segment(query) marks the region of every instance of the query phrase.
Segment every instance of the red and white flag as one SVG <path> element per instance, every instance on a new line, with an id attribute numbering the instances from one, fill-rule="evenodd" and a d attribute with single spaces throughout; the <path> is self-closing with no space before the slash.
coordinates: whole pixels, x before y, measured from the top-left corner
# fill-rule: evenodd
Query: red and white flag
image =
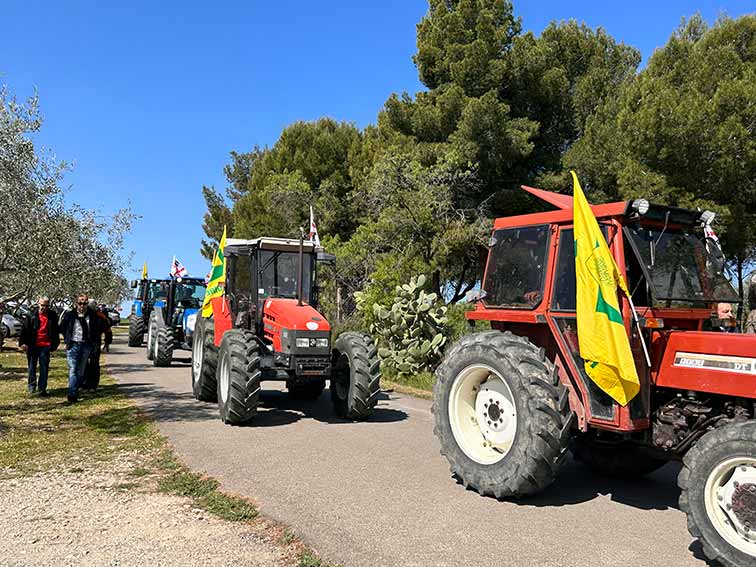
<path id="1" fill-rule="evenodd" d="M 309 240 L 319 247 L 321 245 L 314 217 L 314 214 L 312 206 L 310 206 L 310 233 Z"/>
<path id="2" fill-rule="evenodd" d="M 177 259 L 175 255 L 173 257 L 170 274 L 173 277 L 185 277 L 188 273 L 186 269 L 182 263 Z"/>

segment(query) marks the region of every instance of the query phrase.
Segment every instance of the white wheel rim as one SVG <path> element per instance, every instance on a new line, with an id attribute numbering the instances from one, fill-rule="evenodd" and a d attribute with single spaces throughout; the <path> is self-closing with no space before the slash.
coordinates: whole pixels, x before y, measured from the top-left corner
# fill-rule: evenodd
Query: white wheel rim
<path id="1" fill-rule="evenodd" d="M 221 358 L 219 380 L 220 378 L 220 393 L 222 402 L 225 404 L 228 398 L 228 392 L 230 381 L 229 355 L 226 352 Z"/>
<path id="2" fill-rule="evenodd" d="M 200 376 L 199 375 L 203 360 L 204 348 L 203 350 L 204 337 L 197 333 L 196 333 L 193 340 L 193 381 Z"/>
<path id="3" fill-rule="evenodd" d="M 740 509 L 743 491 L 747 490 L 753 495 L 750 499 L 756 496 L 756 457 L 736 456 L 719 463 L 711 472 L 706 482 L 704 494 L 706 512 L 712 524 L 721 537 L 731 545 L 740 551 L 752 557 L 756 557 L 756 526 L 743 521 L 742 513 Z M 741 512 L 740 518 L 737 512 Z"/>
<path id="4" fill-rule="evenodd" d="M 153 326 L 151 324 L 148 329 L 148 335 L 147 340 L 148 344 L 148 348 L 150 349 L 154 348 L 152 346 Z"/>
<path id="5" fill-rule="evenodd" d="M 159 347 L 157 338 L 156 336 L 153 340 L 153 355 L 157 360 L 159 349 Z"/>
<path id="6" fill-rule="evenodd" d="M 449 397 L 448 408 L 452 433 L 460 449 L 472 460 L 482 465 L 492 465 L 503 459 L 511 450 L 517 430 L 517 412 L 514 397 L 510 388 L 497 371 L 487 365 L 471 365 L 460 372 L 454 380 Z"/>

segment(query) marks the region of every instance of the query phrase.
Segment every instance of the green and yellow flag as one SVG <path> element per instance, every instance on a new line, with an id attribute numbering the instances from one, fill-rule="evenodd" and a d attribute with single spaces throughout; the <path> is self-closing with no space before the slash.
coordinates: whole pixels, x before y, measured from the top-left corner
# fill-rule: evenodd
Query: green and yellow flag
<path id="1" fill-rule="evenodd" d="M 224 254 L 224 250 L 226 243 L 226 228 L 224 225 L 224 230 L 218 248 L 215 253 L 212 261 L 210 274 L 208 276 L 208 282 L 202 308 L 202 316 L 207 318 L 213 315 L 212 299 L 223 295 L 226 273 L 226 264 Z"/>
<path id="2" fill-rule="evenodd" d="M 577 176 L 573 170 L 574 200 L 574 237 L 577 290 L 577 323 L 580 354 L 584 361 L 587 374 L 598 386 L 621 405 L 627 405 L 640 390 L 639 380 L 619 305 L 617 286 L 629 297 L 628 290 L 579 183 Z"/>
<path id="3" fill-rule="evenodd" d="M 147 279 L 148 277 L 148 273 L 147 264 L 146 260 L 143 265 L 142 275 L 142 279 Z"/>

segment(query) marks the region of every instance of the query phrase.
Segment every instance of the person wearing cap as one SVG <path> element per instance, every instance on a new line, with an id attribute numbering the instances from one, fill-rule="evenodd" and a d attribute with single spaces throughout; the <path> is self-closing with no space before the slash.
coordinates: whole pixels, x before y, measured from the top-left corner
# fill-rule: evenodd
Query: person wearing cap
<path id="1" fill-rule="evenodd" d="M 76 299 L 75 308 L 64 313 L 60 326 L 60 330 L 67 348 L 67 360 L 69 369 L 68 396 L 69 403 L 74 403 L 78 401 L 78 391 L 82 381 L 88 358 L 95 346 L 99 347 L 102 335 L 106 327 L 101 319 L 89 306 L 89 300 L 87 294 L 81 294 Z"/>
<path id="2" fill-rule="evenodd" d="M 60 340 L 57 315 L 50 310 L 50 303 L 48 297 L 39 297 L 37 307 L 32 309 L 22 320 L 22 328 L 19 338 L 19 346 L 27 354 L 28 368 L 28 389 L 30 394 L 38 393 L 39 397 L 48 397 L 47 388 L 50 354 L 58 348 Z M 37 366 L 39 366 L 39 376 L 37 379 Z"/>

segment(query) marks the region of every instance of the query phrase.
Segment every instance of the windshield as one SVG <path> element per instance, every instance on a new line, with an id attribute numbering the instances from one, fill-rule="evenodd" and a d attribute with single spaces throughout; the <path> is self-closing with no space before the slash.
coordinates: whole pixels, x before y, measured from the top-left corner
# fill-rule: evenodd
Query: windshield
<path id="1" fill-rule="evenodd" d="M 146 300 L 151 303 L 157 300 L 165 300 L 167 296 L 168 288 L 168 282 L 150 282 L 147 295 Z"/>
<path id="2" fill-rule="evenodd" d="M 297 281 L 299 258 L 298 252 L 277 252 L 262 250 L 259 253 L 259 273 L 258 282 L 259 288 L 258 293 L 260 298 L 272 296 L 278 297 L 297 298 Z M 313 256 L 305 253 L 303 271 L 303 300 L 309 302 L 311 297 L 312 265 Z"/>
<path id="3" fill-rule="evenodd" d="M 191 308 L 199 308 L 204 300 L 205 292 L 206 287 L 204 283 L 194 282 L 196 283 L 181 283 L 176 285 L 175 290 L 175 304 L 180 307 Z"/>
<path id="4" fill-rule="evenodd" d="M 633 245 L 633 249 L 639 257 L 643 272 L 650 280 L 649 284 L 653 300 L 656 306 L 673 307 L 683 306 L 707 308 L 709 303 L 738 301 L 738 295 L 723 272 L 723 264 L 720 251 L 712 249 L 713 243 L 708 244 L 709 250 L 701 238 L 686 230 L 667 230 L 636 225 L 626 227 L 625 231 Z"/>

